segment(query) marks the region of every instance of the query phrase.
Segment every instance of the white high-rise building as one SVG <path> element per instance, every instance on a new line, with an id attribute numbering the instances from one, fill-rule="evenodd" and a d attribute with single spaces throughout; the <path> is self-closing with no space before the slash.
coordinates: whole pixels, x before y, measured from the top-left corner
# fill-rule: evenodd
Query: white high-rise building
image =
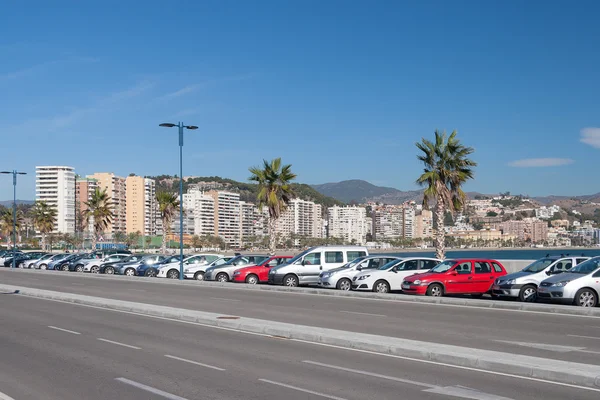
<path id="1" fill-rule="evenodd" d="M 199 236 L 208 235 L 215 235 L 215 202 L 214 198 L 200 191 L 191 188 L 187 193 L 183 195 L 183 200 L 184 210 L 193 213 L 194 219 L 194 234 Z"/>
<path id="2" fill-rule="evenodd" d="M 342 238 L 348 243 L 363 244 L 366 242 L 366 236 L 370 231 L 370 219 L 366 215 L 366 211 L 365 207 L 351 206 L 342 207 L 336 206 L 328 208 L 328 217 L 329 237 Z"/>
<path id="3" fill-rule="evenodd" d="M 36 201 L 43 201 L 56 208 L 57 214 L 56 221 L 53 232 L 68 233 L 75 233 L 75 210 L 76 194 L 75 185 L 76 177 L 73 167 L 63 166 L 36 166 Z"/>
<path id="4" fill-rule="evenodd" d="M 214 202 L 214 226 L 215 224 L 214 234 L 223 238 L 229 247 L 239 248 L 241 244 L 240 226 L 241 222 L 240 214 L 240 194 L 231 192 L 210 190 L 207 194 L 213 198 Z"/>
<path id="5" fill-rule="evenodd" d="M 289 237 L 291 233 L 301 236 L 316 238 L 323 238 L 323 230 L 322 206 L 313 202 L 296 198 L 291 200 L 286 211 L 281 215 L 276 224 L 276 233 L 284 237 Z"/>

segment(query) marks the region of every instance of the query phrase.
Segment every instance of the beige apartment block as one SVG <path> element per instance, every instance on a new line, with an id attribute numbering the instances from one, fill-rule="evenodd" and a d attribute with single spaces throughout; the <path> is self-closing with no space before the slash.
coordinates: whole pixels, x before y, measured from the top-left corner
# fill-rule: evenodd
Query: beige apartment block
<path id="1" fill-rule="evenodd" d="M 154 180 L 138 176 L 130 176 L 126 178 L 126 229 L 127 233 L 132 233 L 139 232 L 144 235 L 150 236 L 156 234 L 157 205 L 155 184 Z"/>
<path id="2" fill-rule="evenodd" d="M 75 219 L 75 232 L 91 232 L 93 229 L 93 220 L 88 221 L 88 224 L 85 223 L 84 216 L 87 209 L 86 203 L 90 201 L 93 193 L 97 187 L 97 180 L 90 178 L 83 178 L 78 176 L 75 185 L 75 194 L 76 192 L 75 205 L 76 210 Z"/>
<path id="3" fill-rule="evenodd" d="M 117 232 L 126 232 L 126 226 L 127 222 L 126 213 L 126 178 L 115 176 L 115 173 L 95 173 L 87 177 L 97 180 L 97 185 L 101 190 L 105 190 L 110 198 L 111 211 L 113 212 L 113 218 L 105 233 L 113 234 Z"/>

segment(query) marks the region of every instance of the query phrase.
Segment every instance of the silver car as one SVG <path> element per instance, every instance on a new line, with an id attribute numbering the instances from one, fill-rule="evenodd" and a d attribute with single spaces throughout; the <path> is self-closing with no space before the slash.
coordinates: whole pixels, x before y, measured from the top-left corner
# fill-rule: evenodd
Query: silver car
<path id="1" fill-rule="evenodd" d="M 235 257 L 226 263 L 218 266 L 213 266 L 206 269 L 204 276 L 204 280 L 209 281 L 215 280 L 221 282 L 229 282 L 233 275 L 234 271 L 243 267 L 260 264 L 270 257 L 269 256 L 263 255 L 240 255 Z"/>
<path id="2" fill-rule="evenodd" d="M 598 305 L 598 299 L 600 292 L 600 257 L 595 257 L 574 267 L 568 272 L 553 276 L 541 282 L 538 291 L 538 295 L 539 299 L 569 304 L 573 304 L 584 307 L 594 307 Z"/>
<path id="3" fill-rule="evenodd" d="M 383 256 L 366 256 L 355 259 L 341 267 L 320 273 L 319 277 L 318 286 L 325 288 L 332 288 L 349 291 L 352 287 L 352 279 L 360 272 L 378 268 L 394 260 L 399 260 L 399 257 Z"/>

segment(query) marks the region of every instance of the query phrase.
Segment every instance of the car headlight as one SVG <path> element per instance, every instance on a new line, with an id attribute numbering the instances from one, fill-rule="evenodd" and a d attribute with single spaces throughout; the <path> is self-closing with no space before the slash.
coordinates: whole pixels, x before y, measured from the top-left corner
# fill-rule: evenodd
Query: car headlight
<path id="1" fill-rule="evenodd" d="M 418 279 L 412 282 L 414 283 L 412 284 L 416 285 L 420 285 L 422 282 L 422 281 Z"/>
<path id="2" fill-rule="evenodd" d="M 565 280 L 557 282 L 551 285 L 554 287 L 563 287 L 567 285 L 571 280 Z"/>
<path id="3" fill-rule="evenodd" d="M 241 274 L 241 272 L 239 271 L 235 271 L 233 275 L 237 275 L 236 276 Z"/>
<path id="4" fill-rule="evenodd" d="M 510 279 L 504 282 L 506 283 L 503 284 L 510 285 L 516 284 L 516 279 Z"/>
<path id="5" fill-rule="evenodd" d="M 364 280 L 370 277 L 370 275 L 363 275 L 359 277 L 358 280 Z"/>

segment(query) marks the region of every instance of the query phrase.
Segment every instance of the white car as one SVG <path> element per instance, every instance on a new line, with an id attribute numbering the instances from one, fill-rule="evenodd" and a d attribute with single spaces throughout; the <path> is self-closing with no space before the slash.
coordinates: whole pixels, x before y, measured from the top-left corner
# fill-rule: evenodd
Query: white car
<path id="1" fill-rule="evenodd" d="M 384 256 L 367 256 L 363 257 L 360 257 L 348 263 L 341 267 L 320 273 L 319 277 L 318 286 L 325 288 L 331 288 L 349 291 L 352 286 L 352 279 L 359 273 L 380 268 L 392 261 L 401 259 L 400 257 Z"/>
<path id="2" fill-rule="evenodd" d="M 523 302 L 534 302 L 537 297 L 537 291 L 539 284 L 550 276 L 567 272 L 573 267 L 589 259 L 590 257 L 583 257 L 547 257 L 537 260 L 519 272 L 509 274 L 496 279 L 492 287 L 492 294 L 496 296 L 517 298 Z"/>
<path id="3" fill-rule="evenodd" d="M 540 299 L 567 304 L 572 304 L 583 307 L 595 307 L 599 304 L 600 284 L 600 257 L 594 257 L 574 267 L 567 272 L 555 275 L 541 282 L 537 292 Z"/>
<path id="4" fill-rule="evenodd" d="M 184 269 L 184 275 L 186 279 L 193 279 L 201 281 L 204 280 L 204 275 L 207 268 L 215 266 L 219 266 L 225 264 L 233 258 L 233 256 L 223 256 L 225 257 L 220 257 L 209 264 L 193 264 Z"/>
<path id="5" fill-rule="evenodd" d="M 26 269 L 30 269 L 34 268 L 36 263 L 46 260 L 48 260 L 54 256 L 54 254 L 47 254 L 37 259 L 32 259 L 23 261 L 22 264 L 22 268 Z"/>
<path id="6" fill-rule="evenodd" d="M 127 257 L 131 256 L 131 254 L 112 254 L 103 258 L 87 260 L 83 265 L 83 272 L 99 273 L 101 265 L 105 263 L 112 263 L 117 262 Z"/>
<path id="7" fill-rule="evenodd" d="M 415 257 L 413 258 L 404 258 L 392 261 L 376 270 L 362 271 L 353 277 L 352 286 L 352 290 L 366 291 L 370 291 L 382 293 L 387 293 L 391 291 L 398 291 L 402 290 L 401 285 L 405 278 L 411 275 L 427 272 L 442 261 L 435 258 L 429 258 Z"/>
<path id="8" fill-rule="evenodd" d="M 220 258 L 221 258 L 221 255 L 215 254 L 197 254 L 183 259 L 184 276 L 185 274 L 185 270 L 195 266 L 202 266 L 206 267 L 207 265 Z M 172 263 L 162 265 L 158 268 L 157 277 L 162 278 L 179 279 L 180 269 L 180 263 L 181 262 L 177 261 Z"/>

